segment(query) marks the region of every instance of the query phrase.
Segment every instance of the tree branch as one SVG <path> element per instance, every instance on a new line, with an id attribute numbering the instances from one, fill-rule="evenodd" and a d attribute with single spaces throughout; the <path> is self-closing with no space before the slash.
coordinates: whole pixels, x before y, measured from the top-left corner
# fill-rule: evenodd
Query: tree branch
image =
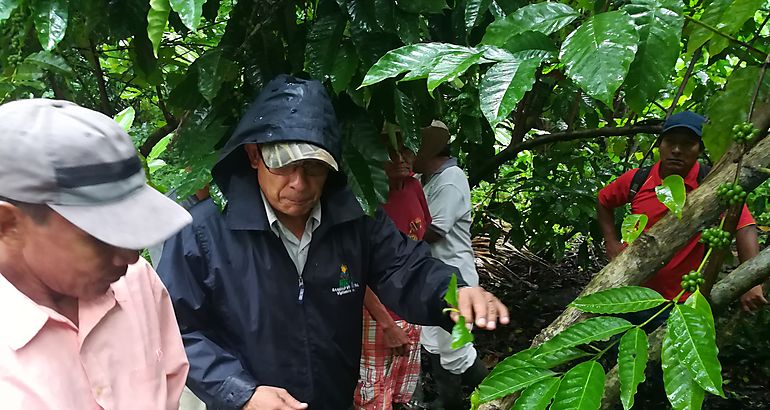
<path id="1" fill-rule="evenodd" d="M 104 115 L 112 116 L 115 114 L 112 109 L 108 94 L 103 70 L 93 41 L 89 38 L 89 49 L 85 53 L 87 59 L 91 62 L 94 73 L 96 79 L 99 92 L 101 111 Z"/>
<path id="2" fill-rule="evenodd" d="M 155 88 L 158 100 L 158 106 L 162 113 L 168 125 L 169 124 L 176 124 L 179 122 L 175 118 L 169 111 L 166 106 L 165 102 L 160 85 L 156 85 Z"/>
<path id="3" fill-rule="evenodd" d="M 480 182 L 483 177 L 493 172 L 506 162 L 515 158 L 519 152 L 550 143 L 602 137 L 635 135 L 641 133 L 658 133 L 662 130 L 662 125 L 641 125 L 626 127 L 605 127 L 594 129 L 572 131 L 548 134 L 510 145 L 501 151 L 489 161 L 476 173 L 472 175 L 469 179 L 471 186 L 474 186 Z"/>
<path id="4" fill-rule="evenodd" d="M 168 123 L 162 127 L 159 128 L 150 135 L 141 146 L 139 150 L 141 154 L 146 158 L 152 150 L 155 145 L 163 138 L 170 133 L 177 129 L 179 123 L 175 121 L 174 123 Z"/>
<path id="5" fill-rule="evenodd" d="M 684 16 L 686 20 L 690 21 L 716 34 L 725 38 L 731 42 L 735 43 L 741 46 L 762 56 L 762 57 L 766 57 L 768 54 L 762 51 L 743 41 L 737 39 L 731 36 L 708 24 L 701 21 L 690 16 L 685 14 Z"/>

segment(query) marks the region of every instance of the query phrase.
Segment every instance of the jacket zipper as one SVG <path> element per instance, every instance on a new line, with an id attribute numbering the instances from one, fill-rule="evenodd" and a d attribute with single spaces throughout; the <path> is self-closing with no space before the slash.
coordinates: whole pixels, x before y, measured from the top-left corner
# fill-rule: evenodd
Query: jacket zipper
<path id="1" fill-rule="evenodd" d="M 305 287 L 304 286 L 304 281 L 303 277 L 301 273 L 299 273 L 298 278 L 298 302 L 299 304 L 303 304 L 304 300 Z"/>

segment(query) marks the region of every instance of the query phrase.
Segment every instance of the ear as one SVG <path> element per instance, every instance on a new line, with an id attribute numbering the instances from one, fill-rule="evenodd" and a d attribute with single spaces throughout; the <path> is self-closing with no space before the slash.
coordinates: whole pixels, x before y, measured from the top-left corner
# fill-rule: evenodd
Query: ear
<path id="1" fill-rule="evenodd" d="M 0 242 L 3 243 L 15 242 L 19 240 L 24 230 L 24 225 L 23 220 L 25 216 L 19 208 L 7 202 L 0 201 Z"/>
<path id="2" fill-rule="evenodd" d="M 249 157 L 250 164 L 253 169 L 258 169 L 259 164 L 261 160 L 261 155 L 257 145 L 253 143 L 243 144 L 244 149 Z"/>

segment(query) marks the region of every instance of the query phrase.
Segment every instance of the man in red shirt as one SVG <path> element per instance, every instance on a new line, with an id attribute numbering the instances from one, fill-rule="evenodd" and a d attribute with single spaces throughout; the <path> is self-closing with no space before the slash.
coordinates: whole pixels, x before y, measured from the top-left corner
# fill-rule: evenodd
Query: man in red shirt
<path id="1" fill-rule="evenodd" d="M 646 214 L 649 219 L 646 230 L 658 222 L 669 210 L 656 198 L 655 187 L 662 184 L 662 180 L 667 176 L 676 174 L 683 177 L 687 193 L 699 186 L 700 164 L 696 161 L 703 150 L 702 135 L 702 128 L 705 118 L 688 110 L 671 116 L 664 124 L 659 149 L 660 159 L 649 171 L 647 178 L 634 195 L 631 193 L 634 176 L 640 169 L 630 170 L 599 191 L 597 209 L 599 222 L 604 236 L 607 255 L 611 261 L 626 247 L 618 239 L 614 222 L 614 209 L 630 202 L 632 214 Z M 655 290 L 668 299 L 676 297 L 682 289 L 680 284 L 682 276 L 698 268 L 704 255 L 704 245 L 699 241 L 702 234 L 698 233 L 680 250 L 675 254 L 669 262 L 643 285 Z M 759 250 L 754 220 L 745 205 L 735 233 L 739 259 L 743 262 L 755 256 Z M 741 305 L 746 312 L 756 310 L 767 304 L 762 287 L 758 284 L 741 297 Z"/>

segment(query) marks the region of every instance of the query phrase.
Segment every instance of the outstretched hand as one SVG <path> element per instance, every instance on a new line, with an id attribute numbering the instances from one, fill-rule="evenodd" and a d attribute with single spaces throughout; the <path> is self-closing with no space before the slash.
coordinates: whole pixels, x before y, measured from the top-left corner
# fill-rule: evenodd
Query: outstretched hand
<path id="1" fill-rule="evenodd" d="M 494 330 L 498 322 L 503 325 L 509 324 L 509 312 L 505 305 L 496 297 L 481 287 L 463 287 L 458 290 L 458 306 L 459 314 L 456 312 L 451 313 L 451 317 L 454 321 L 458 320 L 459 315 L 464 316 L 469 327 L 473 324 L 477 327 L 488 330 Z"/>

